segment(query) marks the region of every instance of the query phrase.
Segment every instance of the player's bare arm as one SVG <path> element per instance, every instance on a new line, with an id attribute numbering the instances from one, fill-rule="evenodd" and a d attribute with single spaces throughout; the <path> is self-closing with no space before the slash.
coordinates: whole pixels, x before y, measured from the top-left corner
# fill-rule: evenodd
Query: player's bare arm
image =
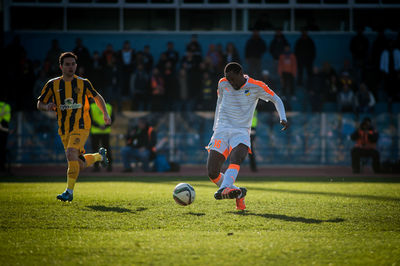
<path id="1" fill-rule="evenodd" d="M 95 101 L 97 106 L 98 106 L 103 113 L 103 118 L 106 125 L 111 125 L 111 121 L 112 122 L 107 110 L 105 101 L 103 97 L 99 94 L 97 94 L 94 98 Z"/>
<path id="2" fill-rule="evenodd" d="M 37 109 L 43 111 L 56 111 L 56 104 L 52 102 L 50 102 L 47 104 L 43 103 L 42 101 L 38 101 L 37 104 Z"/>

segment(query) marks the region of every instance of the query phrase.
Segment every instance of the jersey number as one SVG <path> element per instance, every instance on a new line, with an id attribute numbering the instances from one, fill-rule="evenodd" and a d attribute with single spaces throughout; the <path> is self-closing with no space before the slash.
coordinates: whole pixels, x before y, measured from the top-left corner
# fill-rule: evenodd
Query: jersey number
<path id="1" fill-rule="evenodd" d="M 216 139 L 214 142 L 214 147 L 218 149 L 221 147 L 221 140 Z"/>

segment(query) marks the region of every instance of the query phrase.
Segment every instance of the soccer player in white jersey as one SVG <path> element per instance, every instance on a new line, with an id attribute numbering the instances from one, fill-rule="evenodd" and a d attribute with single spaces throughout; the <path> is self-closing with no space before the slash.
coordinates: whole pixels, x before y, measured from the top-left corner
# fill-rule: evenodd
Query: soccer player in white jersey
<path id="1" fill-rule="evenodd" d="M 244 200 L 248 189 L 236 187 L 234 184 L 242 163 L 246 157 L 247 153 L 251 152 L 250 141 L 250 131 L 253 114 L 259 99 L 273 102 L 280 118 L 280 123 L 283 127 L 282 130 L 286 130 L 288 127 L 284 106 L 280 98 L 262 81 L 255 80 L 244 74 L 241 65 L 234 62 L 227 64 L 224 70 L 225 77 L 220 80 L 218 86 L 218 96 L 213 129 L 214 133 L 207 148 L 209 152 L 207 163 L 208 176 L 219 188 L 214 195 L 215 199 L 236 199 L 236 209 L 243 210 L 246 208 Z M 220 172 L 223 164 L 230 154 L 230 163 L 228 168 L 224 174 Z"/>

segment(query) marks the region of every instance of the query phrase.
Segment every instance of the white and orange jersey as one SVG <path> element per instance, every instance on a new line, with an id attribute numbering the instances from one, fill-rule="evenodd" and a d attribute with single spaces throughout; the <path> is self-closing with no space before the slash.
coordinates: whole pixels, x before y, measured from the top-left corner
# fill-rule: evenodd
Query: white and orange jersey
<path id="1" fill-rule="evenodd" d="M 253 115 L 259 99 L 273 102 L 281 120 L 286 120 L 286 116 L 284 106 L 279 96 L 267 86 L 264 82 L 253 79 L 246 75 L 244 75 L 247 81 L 239 90 L 235 90 L 231 85 L 226 78 L 220 79 L 218 86 L 218 99 L 215 114 L 213 130 L 225 128 L 245 128 L 250 130 Z"/>

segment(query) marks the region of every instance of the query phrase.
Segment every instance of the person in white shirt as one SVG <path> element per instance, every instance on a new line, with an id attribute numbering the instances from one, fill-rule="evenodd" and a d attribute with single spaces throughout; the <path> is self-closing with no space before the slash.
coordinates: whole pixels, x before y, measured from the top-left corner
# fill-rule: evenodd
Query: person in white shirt
<path id="1" fill-rule="evenodd" d="M 220 188 L 214 195 L 215 199 L 236 199 L 236 208 L 243 211 L 246 207 L 244 201 L 247 192 L 247 188 L 239 188 L 233 185 L 240 169 L 240 165 L 246 157 L 247 153 L 251 152 L 250 137 L 250 131 L 253 114 L 259 99 L 273 102 L 280 118 L 280 123 L 283 127 L 282 130 L 286 130 L 288 127 L 284 106 L 279 96 L 273 91 L 262 81 L 255 80 L 244 74 L 241 65 L 235 62 L 232 62 L 226 65 L 224 71 L 225 77 L 220 80 L 218 86 L 218 96 L 213 128 L 214 133 L 207 148 L 209 152 L 207 163 L 208 177 Z M 230 154 L 230 165 L 224 174 L 220 172 L 223 164 Z"/>

